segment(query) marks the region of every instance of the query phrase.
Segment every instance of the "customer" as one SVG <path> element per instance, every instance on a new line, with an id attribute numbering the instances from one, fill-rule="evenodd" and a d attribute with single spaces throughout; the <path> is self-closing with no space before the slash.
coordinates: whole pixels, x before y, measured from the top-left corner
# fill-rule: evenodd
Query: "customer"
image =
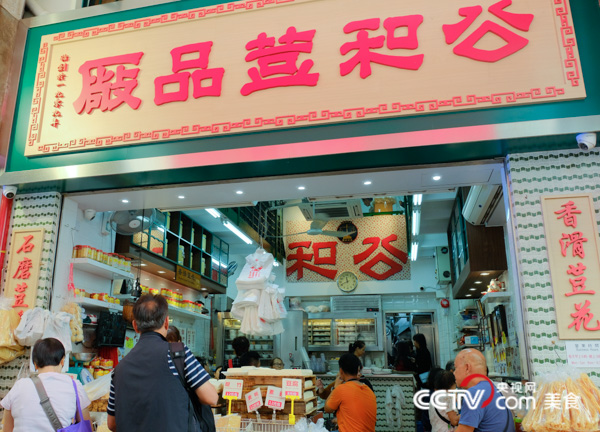
<path id="1" fill-rule="evenodd" d="M 240 366 L 249 366 L 260 367 L 260 355 L 258 352 L 254 351 L 248 351 L 247 353 L 243 354 L 240 358 Z"/>
<path id="2" fill-rule="evenodd" d="M 473 410 L 466 404 L 462 404 L 461 414 L 458 427 L 455 432 L 515 432 L 514 422 L 510 410 L 505 408 L 502 399 L 497 405 L 497 400 L 503 397 L 491 382 L 481 377 L 473 377 L 466 383 L 466 378 L 474 374 L 485 375 L 487 368 L 485 357 L 480 351 L 472 349 L 465 349 L 456 356 L 455 363 L 455 373 L 456 383 L 460 386 L 464 386 L 474 399 L 477 391 L 483 391 L 483 395 L 480 400 L 482 404 L 492 395 L 492 401 L 486 407 L 480 406 Z"/>
<path id="3" fill-rule="evenodd" d="M 173 326 L 170 326 L 167 331 L 167 333 L 166 338 L 168 342 L 180 342 L 182 341 L 180 333 L 177 327 Z"/>
<path id="4" fill-rule="evenodd" d="M 422 334 L 418 333 L 413 336 L 413 342 L 416 351 L 415 360 L 415 370 L 418 387 L 422 389 L 428 378 L 429 372 L 432 366 L 431 355 L 427 347 L 427 342 L 425 336 Z"/>
<path id="5" fill-rule="evenodd" d="M 273 369 L 280 370 L 284 368 L 284 364 L 281 358 L 275 357 L 270 362 L 270 367 Z"/>
<path id="6" fill-rule="evenodd" d="M 410 360 L 411 346 L 410 342 L 406 341 L 399 341 L 396 345 L 397 354 L 395 364 L 395 370 L 400 371 L 414 371 L 414 363 Z"/>
<path id="7" fill-rule="evenodd" d="M 349 353 L 341 356 L 339 362 L 340 371 L 332 391 L 325 403 L 325 412 L 336 412 L 337 419 L 339 428 L 339 432 L 372 432 L 375 430 L 377 406 L 375 394 L 366 385 L 359 382 L 358 375 L 360 367 L 360 360 L 354 355 Z"/>
<path id="8" fill-rule="evenodd" d="M 427 382 L 423 385 L 423 389 L 427 391 L 427 396 L 423 398 L 423 403 L 429 403 L 430 399 L 435 387 L 434 383 L 440 373 L 444 372 L 444 370 L 440 368 L 434 368 L 429 371 Z M 431 431 L 431 425 L 430 414 L 429 410 L 422 410 L 416 409 L 417 413 L 417 417 L 421 420 L 425 431 Z"/>
<path id="9" fill-rule="evenodd" d="M 133 326 L 135 331 L 141 334 L 139 341 L 117 366 L 113 372 L 108 406 L 108 426 L 111 431 L 127 432 L 158 431 L 188 431 L 188 413 L 189 397 L 186 390 L 177 377 L 177 371 L 172 361 L 166 336 L 169 327 L 168 306 L 165 298 L 160 295 L 146 294 L 138 299 L 133 308 Z M 184 346 L 185 356 L 185 380 L 202 404 L 215 405 L 219 399 L 215 389 L 209 382 L 209 376 L 196 360 L 190 350 Z"/>
<path id="10" fill-rule="evenodd" d="M 353 354 L 360 359 L 362 358 L 362 357 L 365 353 L 366 349 L 366 345 L 364 341 L 358 340 L 353 343 L 349 344 L 349 350 L 348 352 Z"/>
<path id="11" fill-rule="evenodd" d="M 227 377 L 223 374 L 227 369 L 241 366 L 240 361 L 241 356 L 249 351 L 250 344 L 249 340 L 244 336 L 237 336 L 232 342 L 232 347 L 236 355 L 233 359 L 229 359 L 226 364 L 221 367 L 217 368 L 215 373 L 215 377 L 219 377 L 219 379 L 224 379 Z"/>
<path id="12" fill-rule="evenodd" d="M 456 410 L 452 407 L 452 401 L 448 395 L 448 390 L 456 389 L 456 383 L 454 375 L 451 371 L 443 371 L 435 377 L 434 392 L 435 400 L 446 407 L 437 409 L 431 402 L 429 406 L 429 418 L 432 432 L 441 432 L 454 431 L 459 421 L 460 416 Z"/>
<path id="13" fill-rule="evenodd" d="M 455 368 L 455 364 L 453 360 L 451 360 L 447 362 L 445 369 L 447 371 L 454 372 Z"/>
<path id="14" fill-rule="evenodd" d="M 57 339 L 53 338 L 40 339 L 34 344 L 32 352 L 32 360 L 38 372 L 41 381 L 59 421 L 63 427 L 69 426 L 77 413 L 75 392 L 73 386 L 73 381 L 68 375 L 60 373 L 65 361 L 65 352 L 63 344 Z M 4 407 L 4 432 L 54 432 L 54 429 L 40 403 L 39 397 L 32 380 L 26 378 L 18 380 L 0 404 Z M 78 381 L 76 381 L 81 406 L 83 410 L 83 420 L 91 420 L 87 408 L 90 404 L 90 400 Z"/>

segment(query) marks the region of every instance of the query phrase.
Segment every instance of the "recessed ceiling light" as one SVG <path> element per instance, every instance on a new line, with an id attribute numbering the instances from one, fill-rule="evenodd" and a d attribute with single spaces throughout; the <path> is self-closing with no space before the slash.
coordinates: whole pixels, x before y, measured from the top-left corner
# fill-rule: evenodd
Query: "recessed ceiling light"
<path id="1" fill-rule="evenodd" d="M 487 276 L 491 273 L 487 272 L 483 272 L 479 274 L 482 276 Z"/>
<path id="2" fill-rule="evenodd" d="M 472 291 L 476 291 L 476 288 L 471 288 L 468 290 Z"/>
<path id="3" fill-rule="evenodd" d="M 437 181 L 441 180 L 441 176 L 439 175 L 435 175 L 431 178 L 435 181 Z"/>
<path id="4" fill-rule="evenodd" d="M 368 180 L 367 180 L 362 183 L 365 185 L 371 185 L 372 183 L 372 181 Z"/>
<path id="5" fill-rule="evenodd" d="M 157 271 L 157 273 L 163 274 L 167 272 L 165 271 L 159 270 L 161 271 Z"/>
<path id="6" fill-rule="evenodd" d="M 142 263 L 140 263 L 140 266 L 145 266 L 148 264 Z"/>
<path id="7" fill-rule="evenodd" d="M 305 186 L 298 186 L 298 190 L 305 190 L 306 189 Z"/>
<path id="8" fill-rule="evenodd" d="M 244 193 L 242 190 L 238 190 L 237 192 L 236 190 L 236 194 L 240 195 Z"/>
<path id="9" fill-rule="evenodd" d="M 201 288 L 202 291 L 207 291 L 207 289 L 205 288 Z"/>
<path id="10" fill-rule="evenodd" d="M 182 195 L 179 195 L 178 197 L 179 199 L 183 199 L 186 197 Z"/>
<path id="11" fill-rule="evenodd" d="M 129 203 L 129 200 L 125 199 L 120 200 L 123 202 L 121 203 Z"/>
<path id="12" fill-rule="evenodd" d="M 466 297 L 470 297 L 473 295 L 471 294 L 466 294 Z"/>
<path id="13" fill-rule="evenodd" d="M 483 282 L 481 281 L 476 281 L 473 283 L 477 284 L 481 284 Z"/>
<path id="14" fill-rule="evenodd" d="M 151 280 L 148 278 L 143 279 L 146 281 Z"/>

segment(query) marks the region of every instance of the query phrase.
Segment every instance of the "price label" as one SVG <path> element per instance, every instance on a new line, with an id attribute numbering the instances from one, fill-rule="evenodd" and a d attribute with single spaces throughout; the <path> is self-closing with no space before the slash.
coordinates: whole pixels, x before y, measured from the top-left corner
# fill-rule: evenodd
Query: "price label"
<path id="1" fill-rule="evenodd" d="M 241 399 L 243 390 L 243 380 L 230 379 L 226 379 L 224 384 L 223 391 L 223 397 L 226 398 L 237 399 Z"/>
<path id="2" fill-rule="evenodd" d="M 282 392 L 282 389 L 277 387 L 269 386 L 267 390 L 267 394 L 265 402 L 266 406 L 274 410 L 283 410 L 285 403 L 285 399 Z"/>
<path id="3" fill-rule="evenodd" d="M 300 398 L 303 394 L 302 379 L 284 378 L 282 380 L 282 389 L 284 397 L 288 398 L 291 397 L 296 397 Z"/>
<path id="4" fill-rule="evenodd" d="M 245 396 L 247 407 L 248 412 L 252 412 L 258 409 L 263 406 L 263 401 L 261 392 L 260 388 L 258 388 L 246 394 Z"/>

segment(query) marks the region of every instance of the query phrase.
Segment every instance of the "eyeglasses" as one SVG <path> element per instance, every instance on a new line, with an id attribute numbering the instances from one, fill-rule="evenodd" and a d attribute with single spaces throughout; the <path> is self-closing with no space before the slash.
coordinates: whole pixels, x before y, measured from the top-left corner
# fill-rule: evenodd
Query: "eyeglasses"
<path id="1" fill-rule="evenodd" d="M 276 366 L 282 366 L 285 365 L 281 362 L 274 362 L 273 365 Z"/>

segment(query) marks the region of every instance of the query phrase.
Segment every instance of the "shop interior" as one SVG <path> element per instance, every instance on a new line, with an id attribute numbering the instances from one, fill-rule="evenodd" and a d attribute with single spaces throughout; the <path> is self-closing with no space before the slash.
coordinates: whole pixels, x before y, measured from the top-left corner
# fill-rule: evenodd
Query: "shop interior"
<path id="1" fill-rule="evenodd" d="M 242 333 L 239 322 L 227 314 L 237 294 L 235 281 L 244 265 L 245 257 L 262 247 L 273 254 L 279 265 L 274 268 L 277 283 L 285 288 L 286 306 L 291 313 L 284 323 L 284 335 L 250 337 L 251 349 L 258 351 L 266 363 L 275 356 L 283 359 L 286 368 L 312 367 L 318 373 L 336 372 L 336 360 L 356 338 L 365 340 L 368 349 L 362 362 L 374 373 L 390 373 L 396 369 L 399 342 L 409 342 L 416 332 L 426 335 L 433 365 L 444 367 L 464 347 L 480 348 L 487 357 L 491 376 L 514 381 L 525 377 L 522 328 L 514 284 L 510 244 L 506 229 L 507 211 L 502 191 L 503 173 L 502 164 L 483 163 L 363 172 L 334 173 L 315 176 L 254 179 L 246 181 L 67 195 L 64 202 L 56 264 L 74 262 L 72 276 L 81 307 L 93 320 L 83 324 L 83 343 L 74 345 L 74 351 L 97 352 L 99 345 L 117 348 L 120 357 L 135 345 L 136 336 L 131 328 L 101 334 L 111 314 L 127 313 L 127 304 L 133 290 L 168 293 L 172 324 L 180 329 L 183 340 L 197 356 L 205 357 L 210 365 L 218 366 L 234 356 L 231 341 Z M 342 292 L 334 282 L 299 281 L 285 276 L 286 222 L 297 221 L 308 229 L 335 229 L 344 222 L 366 217 L 376 218 L 382 214 L 405 215 L 411 277 L 401 280 L 362 280 L 351 294 Z M 84 258 L 73 258 L 75 246 L 86 246 L 128 258 L 107 272 Z M 326 227 L 311 225 L 305 213 L 324 207 L 336 209 L 342 214 L 328 214 Z M 56 290 L 51 309 L 59 310 L 73 294 Z M 69 271 L 55 272 L 55 286 L 68 286 Z M 469 201 L 469 191 L 476 190 L 478 195 Z M 478 225 L 467 223 L 464 216 L 474 219 Z M 467 201 L 472 208 L 464 211 Z"/>

